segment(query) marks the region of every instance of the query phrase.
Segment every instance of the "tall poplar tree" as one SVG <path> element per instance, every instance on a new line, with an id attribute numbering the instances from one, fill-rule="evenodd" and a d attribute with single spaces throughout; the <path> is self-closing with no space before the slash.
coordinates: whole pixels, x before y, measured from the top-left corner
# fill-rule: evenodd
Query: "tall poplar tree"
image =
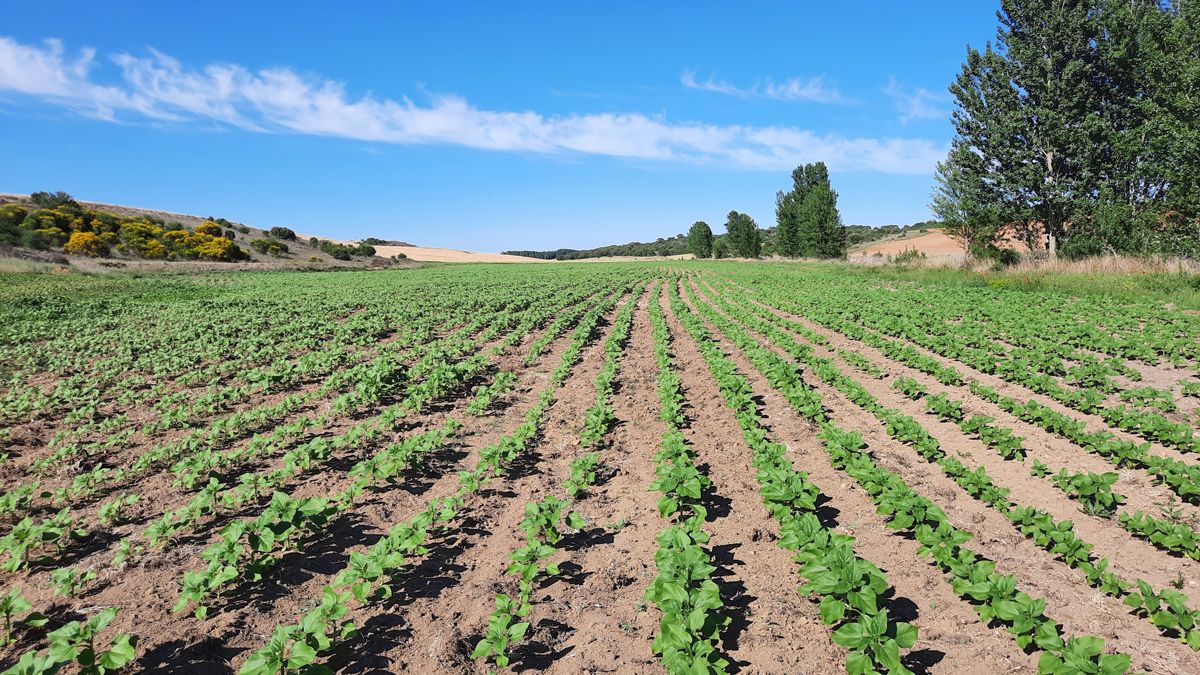
<path id="1" fill-rule="evenodd" d="M 790 257 L 840 257 L 844 255 L 846 244 L 845 233 L 836 204 L 837 194 L 832 190 L 827 169 L 823 161 L 799 166 L 792 171 L 793 189 L 789 192 L 778 192 L 776 199 L 776 244 L 779 254 Z"/>

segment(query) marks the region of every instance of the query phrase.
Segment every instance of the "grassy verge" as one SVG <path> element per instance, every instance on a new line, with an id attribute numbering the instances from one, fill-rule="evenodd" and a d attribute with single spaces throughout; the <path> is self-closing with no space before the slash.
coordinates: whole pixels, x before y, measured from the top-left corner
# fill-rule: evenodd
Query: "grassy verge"
<path id="1" fill-rule="evenodd" d="M 1083 297 L 1099 295 L 1121 297 L 1144 302 L 1170 303 L 1178 308 L 1200 310 L 1200 274 L 1190 270 L 1185 264 L 1122 259 L 1116 264 L 1099 261 L 1082 261 L 1078 263 L 1023 264 L 1007 269 L 982 271 L 952 267 L 861 266 L 838 263 L 826 264 L 830 271 L 837 273 L 926 284 L 942 284 L 992 287 L 996 289 L 1030 293 L 1053 292 Z"/>

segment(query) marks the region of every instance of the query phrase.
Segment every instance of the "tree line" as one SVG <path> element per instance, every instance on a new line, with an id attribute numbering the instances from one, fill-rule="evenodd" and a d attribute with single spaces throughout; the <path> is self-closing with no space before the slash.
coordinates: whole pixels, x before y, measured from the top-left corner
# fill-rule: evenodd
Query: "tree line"
<path id="1" fill-rule="evenodd" d="M 542 259 L 573 260 L 609 256 L 668 256 L 690 253 L 699 258 L 755 258 L 774 255 L 785 257 L 826 258 L 844 258 L 848 244 L 864 243 L 907 230 L 939 226 L 934 222 L 876 228 L 859 225 L 846 227 L 843 223 L 837 205 L 837 192 L 833 190 L 826 165 L 822 161 L 796 167 L 791 174 L 791 190 L 776 193 L 776 226 L 762 230 L 750 215 L 733 210 L 727 214 L 724 233 L 716 235 L 705 221 L 696 221 L 686 233 L 646 243 L 638 242 L 587 249 L 523 250 L 506 250 L 506 254 Z"/>
<path id="2" fill-rule="evenodd" d="M 776 197 L 776 220 L 770 252 L 784 257 L 839 258 L 845 255 L 848 237 L 837 207 L 837 193 L 832 189 L 827 168 L 823 161 L 799 166 L 792 173 L 792 190 L 778 191 Z M 698 258 L 721 258 L 728 257 L 757 258 L 764 253 L 764 233 L 749 215 L 730 210 L 725 224 L 726 232 L 723 240 L 716 240 L 708 223 L 697 221 L 688 231 L 688 250 Z"/>
<path id="3" fill-rule="evenodd" d="M 1036 255 L 1081 257 L 1114 253 L 1200 257 L 1200 0 L 1002 0 L 995 43 L 968 49 L 966 59 L 950 90 L 956 102 L 952 120 L 956 132 L 947 158 L 939 164 L 930 208 L 971 253 L 986 255 L 1006 233 L 1018 238 Z"/>

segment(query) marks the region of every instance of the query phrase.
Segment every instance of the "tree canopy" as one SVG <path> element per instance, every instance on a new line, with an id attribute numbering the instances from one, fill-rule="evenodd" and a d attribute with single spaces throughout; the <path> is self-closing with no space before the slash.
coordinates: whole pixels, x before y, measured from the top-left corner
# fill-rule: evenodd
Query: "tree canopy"
<path id="1" fill-rule="evenodd" d="M 949 157 L 941 164 L 931 206 L 942 219 L 968 224 L 982 235 L 993 225 L 1008 225 L 1034 252 L 1077 256 L 1108 252 L 1200 254 L 1200 66 L 1200 4 L 1192 0 L 1002 0 L 995 45 L 968 49 L 966 59 L 950 89 L 956 101 L 953 122 L 956 134 Z"/>
<path id="2" fill-rule="evenodd" d="M 689 251 L 697 258 L 708 258 L 712 257 L 713 242 L 713 233 L 709 225 L 702 221 L 697 221 L 690 228 L 687 235 Z"/>
<path id="3" fill-rule="evenodd" d="M 755 258 L 760 255 L 762 243 L 761 236 L 756 223 L 750 215 L 731 210 L 727 217 L 726 227 L 727 231 L 727 241 L 733 255 L 740 257 Z"/>

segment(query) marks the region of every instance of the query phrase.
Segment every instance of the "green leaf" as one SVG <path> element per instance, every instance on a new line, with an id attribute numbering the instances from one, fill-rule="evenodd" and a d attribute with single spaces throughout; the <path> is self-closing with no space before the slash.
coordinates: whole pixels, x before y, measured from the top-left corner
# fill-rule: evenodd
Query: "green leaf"
<path id="1" fill-rule="evenodd" d="M 566 524 L 573 529 L 584 529 L 586 526 L 586 521 L 578 512 L 572 511 L 566 515 Z"/>
<path id="2" fill-rule="evenodd" d="M 101 653 L 98 660 L 100 665 L 105 669 L 118 670 L 136 658 L 136 649 L 137 637 L 127 634 L 120 634 L 113 639 L 109 650 Z"/>
<path id="3" fill-rule="evenodd" d="M 863 625 L 856 623 L 850 623 L 843 626 L 836 631 L 831 636 L 834 642 L 842 646 L 852 649 L 859 648 L 868 644 L 869 639 Z"/>
<path id="4" fill-rule="evenodd" d="M 856 651 L 852 651 L 847 655 L 846 666 L 847 675 L 873 675 L 876 673 L 873 662 L 869 656 L 861 652 Z"/>
<path id="5" fill-rule="evenodd" d="M 827 595 L 822 600 L 820 604 L 819 612 L 822 622 L 826 625 L 831 625 L 842 620 L 845 615 L 846 607 L 845 603 L 832 595 Z"/>
<path id="6" fill-rule="evenodd" d="M 1130 655 L 1124 654 L 1105 654 L 1100 657 L 1100 675 L 1121 675 L 1127 672 L 1130 666 L 1131 660 Z"/>
<path id="7" fill-rule="evenodd" d="M 477 659 L 491 654 L 493 650 L 493 646 L 490 640 L 486 638 L 482 638 L 476 645 L 471 655 L 471 659 Z"/>
<path id="8" fill-rule="evenodd" d="M 899 647 L 906 649 L 911 648 L 915 643 L 918 637 L 918 628 L 910 623 L 898 622 L 895 625 L 895 640 Z"/>
<path id="9" fill-rule="evenodd" d="M 296 642 L 292 646 L 288 661 L 288 668 L 301 668 L 310 664 L 315 660 L 317 655 L 315 650 L 305 642 Z"/>

